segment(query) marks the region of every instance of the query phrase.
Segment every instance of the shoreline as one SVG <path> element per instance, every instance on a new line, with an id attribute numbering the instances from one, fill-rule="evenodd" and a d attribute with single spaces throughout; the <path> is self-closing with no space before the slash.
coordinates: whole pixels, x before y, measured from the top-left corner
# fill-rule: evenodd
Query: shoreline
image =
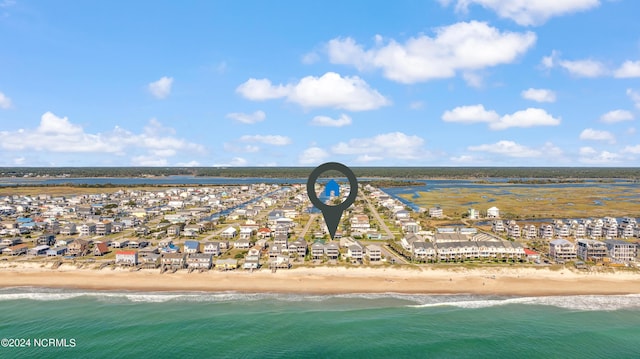
<path id="1" fill-rule="evenodd" d="M 70 265 L 64 265 L 56 270 L 26 265 L 16 267 L 0 267 L 0 288 L 19 287 L 36 287 L 109 291 L 126 290 L 144 292 L 217 292 L 311 294 L 315 295 L 388 293 L 409 294 L 465 294 L 521 296 L 608 295 L 640 294 L 640 274 L 620 272 L 614 273 L 581 273 L 566 269 L 558 271 L 526 268 L 437 269 L 361 268 L 326 267 L 279 270 L 275 273 L 265 270 L 250 272 L 241 271 L 190 273 L 183 271 L 160 274 L 158 270 L 143 270 L 132 272 L 127 269 L 78 269 Z"/>

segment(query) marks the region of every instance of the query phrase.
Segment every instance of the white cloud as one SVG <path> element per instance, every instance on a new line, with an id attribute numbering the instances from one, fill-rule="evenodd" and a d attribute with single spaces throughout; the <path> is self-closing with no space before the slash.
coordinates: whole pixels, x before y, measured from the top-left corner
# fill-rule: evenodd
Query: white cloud
<path id="1" fill-rule="evenodd" d="M 640 77 L 640 61 L 625 61 L 618 69 L 614 71 L 614 77 L 619 78 L 635 78 Z"/>
<path id="2" fill-rule="evenodd" d="M 513 127 L 520 127 L 524 128 L 538 126 L 555 126 L 560 124 L 560 118 L 555 118 L 542 109 L 536 108 L 528 108 L 514 113 L 501 116 L 493 110 L 487 111 L 482 104 L 476 105 L 456 107 L 452 110 L 445 111 L 442 116 L 442 120 L 446 122 L 473 123 L 488 123 L 490 129 L 495 130 L 502 130 Z"/>
<path id="3" fill-rule="evenodd" d="M 597 153 L 597 151 L 591 147 L 587 146 L 583 147 L 582 146 L 579 150 L 579 154 L 582 156 L 590 156 Z"/>
<path id="4" fill-rule="evenodd" d="M 347 142 L 340 142 L 332 147 L 331 150 L 334 154 L 345 155 L 353 155 L 370 156 L 361 158 L 380 157 L 390 159 L 420 159 L 429 154 L 423 149 L 424 139 L 414 135 L 410 136 L 400 132 L 390 132 L 392 133 L 381 134 L 368 138 L 362 138 L 352 139 Z"/>
<path id="5" fill-rule="evenodd" d="M 555 118 L 542 109 L 536 108 L 528 108 L 525 110 L 518 111 L 510 115 L 505 115 L 500 118 L 500 121 L 489 124 L 490 129 L 499 130 L 506 129 L 512 127 L 520 127 L 525 128 L 537 126 L 555 126 L 559 125 L 561 121 L 560 118 Z"/>
<path id="6" fill-rule="evenodd" d="M 247 142 L 269 144 L 267 145 L 282 146 L 287 145 L 292 143 L 292 141 L 289 137 L 278 135 L 245 135 L 240 138 L 240 141 Z"/>
<path id="7" fill-rule="evenodd" d="M 23 157 L 20 157 L 14 158 L 14 164 L 19 166 L 25 164 L 26 160 L 26 158 L 22 156 Z"/>
<path id="8" fill-rule="evenodd" d="M 204 146 L 175 137 L 175 130 L 164 126 L 157 120 L 151 119 L 142 132 L 137 134 L 116 126 L 112 131 L 99 133 L 88 133 L 80 126 L 73 123 L 66 117 L 59 117 L 49 111 L 41 116 L 40 124 L 34 129 L 20 129 L 16 131 L 0 131 L 0 148 L 7 151 L 17 151 L 22 154 L 26 151 L 31 151 L 53 153 L 72 153 L 93 154 L 97 155 L 108 154 L 116 156 L 131 155 L 131 163 L 135 165 L 165 165 L 169 162 L 165 158 L 175 156 L 180 152 L 199 153 L 205 153 Z"/>
<path id="9" fill-rule="evenodd" d="M 633 120 L 634 118 L 633 114 L 629 111 L 623 110 L 618 110 L 620 109 L 616 110 L 613 110 L 608 112 L 604 114 L 600 117 L 600 121 L 606 123 L 615 123 L 617 122 Z"/>
<path id="10" fill-rule="evenodd" d="M 611 133 L 607 131 L 595 130 L 591 128 L 587 128 L 582 131 L 579 137 L 582 140 L 605 141 L 612 143 L 616 142 L 615 136 Z"/>
<path id="11" fill-rule="evenodd" d="M 345 114 L 341 114 L 339 118 L 335 119 L 327 116 L 316 116 L 312 119 L 311 124 L 318 126 L 337 127 L 341 127 L 349 125 L 352 123 L 351 117 Z"/>
<path id="12" fill-rule="evenodd" d="M 0 92 L 0 108 L 4 109 L 8 109 L 12 107 L 12 103 L 11 99 L 4 94 L 5 93 Z"/>
<path id="13" fill-rule="evenodd" d="M 306 149 L 300 154 L 298 159 L 300 164 L 305 165 L 317 165 L 322 163 L 329 155 L 329 153 L 323 149 L 319 147 L 311 147 Z"/>
<path id="14" fill-rule="evenodd" d="M 450 157 L 450 161 L 458 163 L 469 163 L 476 162 L 476 160 L 473 156 L 467 155 L 462 155 L 458 156 Z"/>
<path id="15" fill-rule="evenodd" d="M 607 151 L 602 151 L 599 153 L 595 150 L 591 148 L 581 148 L 580 153 L 582 157 L 579 158 L 579 162 L 586 164 L 593 165 L 609 165 L 617 163 L 621 160 L 621 155 Z"/>
<path id="16" fill-rule="evenodd" d="M 547 89 L 540 89 L 530 88 L 521 92 L 521 96 L 526 99 L 538 102 L 551 102 L 551 103 L 556 101 L 556 95 L 554 91 Z"/>
<path id="17" fill-rule="evenodd" d="M 262 111 L 256 111 L 250 114 L 244 113 L 229 113 L 226 117 L 238 122 L 246 124 L 252 124 L 263 121 L 266 117 L 266 114 Z"/>
<path id="18" fill-rule="evenodd" d="M 168 165 L 167 159 L 163 158 L 159 158 L 152 156 L 140 155 L 142 156 L 136 156 L 131 159 L 131 164 L 135 166 L 151 167 L 164 166 Z"/>
<path id="19" fill-rule="evenodd" d="M 629 135 L 634 135 L 636 133 L 636 129 L 635 127 L 631 127 L 627 129 L 626 134 Z"/>
<path id="20" fill-rule="evenodd" d="M 456 7 L 456 12 L 467 12 L 469 5 L 476 4 L 493 11 L 501 17 L 510 19 L 520 25 L 525 26 L 534 26 L 543 24 L 552 17 L 564 15 L 587 10 L 597 7 L 600 3 L 599 0 L 561 0 L 557 1 L 551 0 L 457 0 Z M 449 4 L 452 0 L 439 0 L 445 6 Z"/>
<path id="21" fill-rule="evenodd" d="M 638 145 L 630 146 L 626 146 L 622 151 L 623 153 L 640 154 L 640 144 Z"/>
<path id="22" fill-rule="evenodd" d="M 510 157 L 523 158 L 530 158 L 539 157 L 542 155 L 542 151 L 530 148 L 519 144 L 513 141 L 506 140 L 502 140 L 498 142 L 493 144 L 484 144 L 476 146 L 469 146 L 468 150 L 476 152 L 485 152 L 502 155 Z"/>
<path id="23" fill-rule="evenodd" d="M 385 158 L 381 156 L 373 156 L 366 154 L 359 156 L 356 159 L 357 162 L 361 162 L 366 163 L 383 160 Z"/>
<path id="24" fill-rule="evenodd" d="M 627 96 L 633 101 L 636 108 L 640 109 L 640 93 L 632 89 L 628 88 L 626 91 Z"/>
<path id="25" fill-rule="evenodd" d="M 313 64 L 319 61 L 320 59 L 320 57 L 317 52 L 313 51 L 303 55 L 301 59 L 302 63 L 308 65 Z"/>
<path id="26" fill-rule="evenodd" d="M 604 76 L 609 74 L 609 71 L 604 64 L 598 61 L 590 59 L 576 60 L 565 60 L 560 57 L 560 53 L 554 50 L 553 50 L 550 56 L 543 57 L 542 64 L 545 68 L 550 68 L 559 67 L 563 68 L 576 77 L 583 77 L 592 78 Z"/>
<path id="27" fill-rule="evenodd" d="M 236 91 L 246 98 L 257 101 L 280 98 L 284 98 L 305 108 L 329 107 L 354 111 L 362 111 L 375 109 L 390 104 L 389 100 L 372 88 L 358 76 L 351 77 L 347 76 L 343 77 L 339 74 L 334 72 L 328 72 L 320 77 L 308 76 L 303 78 L 297 83 L 273 86 L 269 79 L 256 79 L 252 78 L 239 86 Z"/>
<path id="28" fill-rule="evenodd" d="M 224 142 L 223 147 L 226 152 L 245 153 L 254 153 L 259 151 L 260 147 L 253 145 L 246 145 L 242 146 L 231 143 L 225 143 Z"/>
<path id="29" fill-rule="evenodd" d="M 493 110 L 487 111 L 481 103 L 477 105 L 463 106 L 457 107 L 452 110 L 445 111 L 442 116 L 442 120 L 446 122 L 474 123 L 483 122 L 490 123 L 498 121 L 500 118 L 499 114 Z"/>
<path id="30" fill-rule="evenodd" d="M 425 104 L 423 101 L 415 101 L 410 103 L 409 108 L 413 110 L 418 110 L 424 108 Z"/>
<path id="31" fill-rule="evenodd" d="M 463 72 L 462 76 L 468 86 L 476 88 L 482 88 L 483 86 L 483 77 L 480 75 L 476 73 L 470 72 Z"/>
<path id="32" fill-rule="evenodd" d="M 148 89 L 153 96 L 159 99 L 163 99 L 169 96 L 172 87 L 173 79 L 172 77 L 168 77 L 164 76 L 158 80 L 149 84 Z"/>
<path id="33" fill-rule="evenodd" d="M 213 167 L 241 167 L 245 166 L 249 163 L 248 162 L 245 158 L 239 157 L 235 157 L 230 160 L 230 161 L 223 163 L 219 163 L 213 164 Z"/>
<path id="34" fill-rule="evenodd" d="M 187 167 L 198 167 L 202 165 L 197 161 L 195 160 L 191 160 L 193 161 L 185 162 L 180 162 L 176 163 L 176 166 Z"/>
<path id="35" fill-rule="evenodd" d="M 499 65 L 511 63 L 533 46 L 537 36 L 532 32 L 521 33 L 511 32 L 503 32 L 483 22 L 471 21 L 436 28 L 434 37 L 422 35 L 408 39 L 403 45 L 392 39 L 386 42 L 379 37 L 373 49 L 366 50 L 352 38 L 336 38 L 329 41 L 327 47 L 330 62 L 336 64 L 351 65 L 360 70 L 381 69 L 386 78 L 403 83 L 411 83 L 422 82 L 434 79 L 449 78 L 455 76 L 458 71 L 468 72 Z"/>

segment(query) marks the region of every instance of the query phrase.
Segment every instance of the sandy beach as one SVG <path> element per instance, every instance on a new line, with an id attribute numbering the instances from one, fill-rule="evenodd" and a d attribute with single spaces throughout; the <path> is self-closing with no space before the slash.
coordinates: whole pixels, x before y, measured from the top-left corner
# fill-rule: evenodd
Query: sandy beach
<path id="1" fill-rule="evenodd" d="M 250 272 L 243 271 L 188 273 L 184 271 L 160 274 L 158 270 L 141 270 L 133 273 L 127 269 L 78 269 L 74 266 L 66 265 L 53 269 L 39 263 L 9 263 L 0 263 L 0 287 L 33 286 L 42 287 L 105 290 L 160 291 L 227 291 L 326 294 L 351 293 L 382 293 L 387 292 L 437 294 L 454 293 L 509 295 L 524 296 L 610 294 L 640 294 L 640 273 L 622 271 L 601 273 L 529 268 L 503 268 L 497 267 L 478 269 L 453 268 L 449 269 L 407 268 L 356 268 L 334 267 L 299 268 L 287 270 L 279 270 L 275 273 L 265 270 Z"/>

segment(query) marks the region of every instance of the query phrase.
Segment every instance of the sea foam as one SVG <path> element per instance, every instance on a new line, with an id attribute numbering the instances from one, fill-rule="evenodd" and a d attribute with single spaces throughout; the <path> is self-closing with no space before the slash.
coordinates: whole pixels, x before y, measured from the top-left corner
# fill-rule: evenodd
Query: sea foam
<path id="1" fill-rule="evenodd" d="M 415 308 L 448 307 L 467 309 L 473 309 L 509 305 L 551 306 L 565 309 L 581 311 L 609 311 L 625 309 L 640 309 L 640 294 L 624 295 L 583 295 L 561 296 L 517 297 L 459 294 L 435 294 L 363 293 L 321 295 L 303 294 L 261 293 L 218 292 L 144 292 L 122 291 L 90 291 L 32 287 L 0 288 L 0 301 L 30 300 L 37 301 L 58 301 L 79 298 L 89 298 L 99 301 L 115 303 L 129 302 L 133 303 L 198 302 L 213 302 L 211 303 L 264 301 L 281 302 L 299 302 L 332 303 L 338 301 L 345 304 L 352 303 L 368 304 L 372 307 L 402 307 Z"/>

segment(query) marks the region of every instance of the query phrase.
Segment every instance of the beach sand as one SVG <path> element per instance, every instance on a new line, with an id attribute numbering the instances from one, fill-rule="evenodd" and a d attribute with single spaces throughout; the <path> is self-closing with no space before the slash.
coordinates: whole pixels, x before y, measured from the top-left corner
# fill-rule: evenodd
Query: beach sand
<path id="1" fill-rule="evenodd" d="M 70 265 L 63 265 L 57 269 L 51 269 L 50 264 L 5 262 L 0 264 L 0 287 L 32 286 L 41 287 L 105 290 L 158 291 L 217 291 L 297 293 L 322 294 L 359 293 L 383 293 L 387 292 L 437 294 L 453 294 L 460 293 L 492 295 L 537 296 L 555 295 L 640 294 L 640 273 L 625 271 L 600 273 L 575 271 L 569 269 L 557 270 L 530 268 L 504 268 L 496 267 L 476 269 L 454 268 L 448 269 L 412 268 L 361 268 L 327 267 L 301 268 L 272 272 L 268 270 L 249 272 L 240 270 L 227 272 L 211 271 L 202 273 L 182 271 L 160 274 L 158 270 L 141 270 L 133 273 L 127 269 L 79 269 Z"/>

